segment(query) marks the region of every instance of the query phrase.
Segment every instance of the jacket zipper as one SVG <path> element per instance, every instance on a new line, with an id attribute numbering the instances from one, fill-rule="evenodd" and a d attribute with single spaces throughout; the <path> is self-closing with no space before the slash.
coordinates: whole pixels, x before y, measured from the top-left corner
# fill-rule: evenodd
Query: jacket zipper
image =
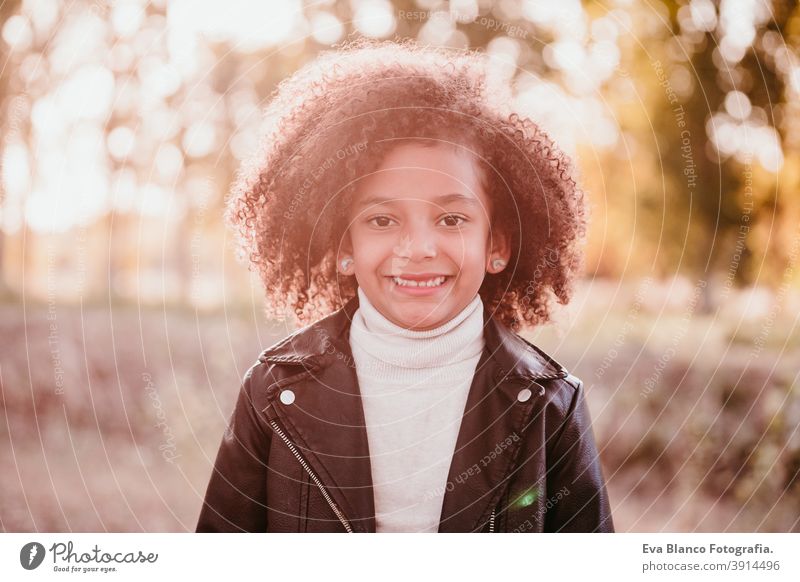
<path id="1" fill-rule="evenodd" d="M 495 531 L 495 521 L 496 513 L 494 508 L 493 508 L 490 516 L 489 525 L 489 533 L 494 533 Z"/>
<path id="2" fill-rule="evenodd" d="M 270 423 L 274 430 L 287 446 L 320 490 L 324 498 L 340 521 L 348 533 L 353 533 L 352 527 L 323 485 L 321 481 L 311 469 L 303 457 L 299 453 L 294 445 L 280 428 L 274 420 L 269 420 Z"/>

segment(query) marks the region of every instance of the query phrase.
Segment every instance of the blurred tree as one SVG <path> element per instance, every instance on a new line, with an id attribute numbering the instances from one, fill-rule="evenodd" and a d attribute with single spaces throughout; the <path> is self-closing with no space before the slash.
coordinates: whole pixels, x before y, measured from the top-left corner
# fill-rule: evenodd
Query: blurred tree
<path id="1" fill-rule="evenodd" d="M 708 0 L 695 0 L 685 3 L 665 2 L 671 18 L 672 36 L 667 45 L 667 61 L 663 64 L 666 80 L 665 90 L 678 92 L 678 100 L 672 103 L 667 94 L 655 102 L 652 118 L 659 141 L 667 186 L 665 245 L 658 245 L 661 269 L 672 269 L 682 261 L 686 272 L 703 278 L 714 271 L 741 283 L 753 283 L 758 278 L 771 277 L 774 283 L 785 263 L 776 256 L 768 257 L 771 249 L 759 243 L 756 229 L 760 226 L 772 232 L 775 219 L 788 204 L 797 204 L 777 187 L 786 149 L 794 147 L 789 127 L 782 123 L 789 111 L 787 105 L 792 88 L 788 86 L 798 69 L 789 60 L 799 47 L 797 32 L 800 16 L 797 3 L 783 0 L 753 5 L 747 10 Z"/>
<path id="2" fill-rule="evenodd" d="M 249 28 L 234 18 L 215 18 L 217 8 L 207 2 L 132 2 L 105 4 L 85 0 L 67 5 L 9 2 L 0 7 L 3 24 L 19 13 L 16 30 L 31 29 L 30 41 L 13 43 L 5 32 L 1 52 L 8 64 L 0 74 L 6 129 L 13 96 L 26 104 L 21 138 L 30 164 L 30 187 L 15 196 L 14 210 L 24 217 L 19 231 L 0 232 L 0 262 L 11 238 L 31 258 L 30 246 L 45 237 L 51 221 L 73 229 L 79 224 L 104 233 L 108 244 L 89 248 L 89 264 L 104 264 L 90 283 L 95 290 L 133 300 L 150 288 L 152 298 L 188 301 L 204 280 L 222 277 L 224 256 L 208 267 L 198 241 L 213 235 L 224 239 L 220 222 L 225 194 L 239 164 L 256 147 L 261 109 L 279 82 L 323 50 L 354 37 L 414 38 L 423 44 L 484 50 L 493 57 L 492 72 L 512 84 L 514 107 L 542 125 L 566 151 L 587 164 L 591 200 L 602 212 L 592 227 L 602 244 L 593 249 L 596 273 L 613 276 L 657 270 L 662 274 L 717 272 L 750 283 L 765 264 L 774 275 L 782 269 L 787 257 L 771 252 L 771 242 L 782 228 L 784 240 L 792 224 L 773 220 L 800 210 L 784 178 L 798 173 L 798 10 L 796 2 L 754 3 L 749 10 L 710 0 L 646 3 L 562 1 L 418 0 L 287 3 L 284 11 L 240 3 L 239 10 L 267 10 L 274 21 Z M 61 163 L 78 167 L 73 175 L 59 174 Z M 251 298 L 246 285 L 230 285 L 243 290 L 239 300 Z"/>
<path id="3" fill-rule="evenodd" d="M 3 121 L 3 127 L 9 127 L 9 116 L 12 115 L 11 96 L 9 90 L 10 79 L 14 73 L 12 67 L 2 66 L 0 70 L 0 103 L 2 103 Z M 4 214 L 5 188 L 0 180 L 0 296 L 8 294 L 10 290 L 5 277 L 5 232 L 2 225 Z M 12 0 L 0 3 L 0 31 L 4 28 L 9 18 L 18 12 L 20 0 Z M 0 42 L 0 60 L 4 63 L 9 63 L 10 52 L 8 44 Z M 2 162 L 0 162 L 0 168 L 2 168 Z"/>

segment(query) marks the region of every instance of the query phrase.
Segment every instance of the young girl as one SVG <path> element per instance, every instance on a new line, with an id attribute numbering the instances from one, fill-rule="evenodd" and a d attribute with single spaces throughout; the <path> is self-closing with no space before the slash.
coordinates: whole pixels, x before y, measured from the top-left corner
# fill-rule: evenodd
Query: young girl
<path id="1" fill-rule="evenodd" d="M 268 130 L 262 151 L 244 171 L 230 201 L 228 216 L 240 235 L 242 246 L 266 287 L 269 317 L 281 317 L 289 307 L 300 321 L 319 320 L 264 351 L 246 374 L 211 477 L 196 531 L 345 532 L 471 532 L 614 531 L 581 381 L 515 331 L 549 321 L 553 298 L 566 305 L 581 266 L 586 219 L 583 195 L 573 179 L 571 163 L 536 125 L 502 108 L 509 96 L 487 80 L 487 62 L 477 53 L 455 53 L 403 43 L 363 41 L 322 56 L 281 84 L 267 110 Z"/>

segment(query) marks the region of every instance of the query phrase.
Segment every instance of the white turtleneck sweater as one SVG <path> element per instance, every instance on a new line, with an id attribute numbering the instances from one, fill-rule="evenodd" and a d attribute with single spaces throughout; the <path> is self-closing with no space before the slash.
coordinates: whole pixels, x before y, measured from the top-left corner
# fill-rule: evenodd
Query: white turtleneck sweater
<path id="1" fill-rule="evenodd" d="M 408 330 L 391 322 L 377 310 L 359 287 L 359 307 L 353 317 L 349 340 L 354 358 L 364 410 L 370 451 L 377 527 L 377 532 L 437 532 L 449 469 L 474 372 L 484 346 L 483 327 L 483 305 L 479 295 L 451 320 L 439 327 L 425 331 Z"/>

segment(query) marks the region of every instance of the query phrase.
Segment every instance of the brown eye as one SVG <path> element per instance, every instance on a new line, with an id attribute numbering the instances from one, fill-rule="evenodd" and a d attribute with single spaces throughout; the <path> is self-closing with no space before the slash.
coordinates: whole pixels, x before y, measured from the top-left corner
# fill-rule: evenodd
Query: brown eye
<path id="1" fill-rule="evenodd" d="M 463 217 L 456 215 L 450 214 L 442 218 L 442 221 L 446 221 L 445 226 L 455 227 L 463 224 L 467 220 Z"/>
<path id="2" fill-rule="evenodd" d="M 386 216 L 380 215 L 371 218 L 367 221 L 370 223 L 381 228 L 389 227 L 392 219 Z"/>

